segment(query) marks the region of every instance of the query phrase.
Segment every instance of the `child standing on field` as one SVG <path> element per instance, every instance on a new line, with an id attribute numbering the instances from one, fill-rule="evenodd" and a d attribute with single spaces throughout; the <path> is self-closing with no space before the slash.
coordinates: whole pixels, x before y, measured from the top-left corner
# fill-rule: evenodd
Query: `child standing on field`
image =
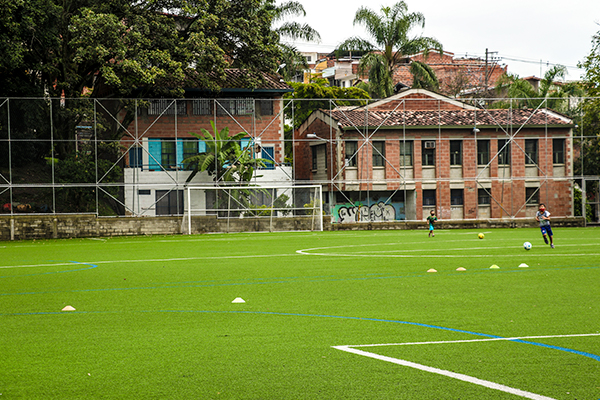
<path id="1" fill-rule="evenodd" d="M 545 205 L 542 202 L 539 206 L 539 210 L 536 213 L 536 219 L 539 223 L 542 235 L 544 240 L 546 244 L 550 243 L 551 248 L 554 248 L 553 239 L 553 233 L 550 224 L 550 213 L 546 209 Z"/>
<path id="2" fill-rule="evenodd" d="M 431 209 L 430 216 L 427 217 L 427 222 L 429 226 L 429 237 L 435 236 L 434 231 L 434 224 L 437 220 L 437 218 L 435 215 L 435 211 Z"/>

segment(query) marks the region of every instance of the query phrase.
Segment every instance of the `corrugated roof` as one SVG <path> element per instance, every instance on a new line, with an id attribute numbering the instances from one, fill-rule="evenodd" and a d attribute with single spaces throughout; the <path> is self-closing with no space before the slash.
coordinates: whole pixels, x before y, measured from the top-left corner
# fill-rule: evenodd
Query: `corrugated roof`
<path id="1" fill-rule="evenodd" d="M 320 110 L 333 118 L 341 129 L 347 129 L 359 126 L 384 127 L 399 127 L 403 126 L 414 127 L 420 126 L 427 127 L 435 127 L 439 126 L 458 127 L 463 126 L 467 127 L 480 126 L 519 126 L 523 125 L 532 126 L 571 126 L 573 121 L 553 111 L 542 109 L 535 110 L 527 109 L 510 110 L 506 109 L 482 110 L 450 110 L 422 111 L 416 110 L 394 111 L 334 110 Z"/>

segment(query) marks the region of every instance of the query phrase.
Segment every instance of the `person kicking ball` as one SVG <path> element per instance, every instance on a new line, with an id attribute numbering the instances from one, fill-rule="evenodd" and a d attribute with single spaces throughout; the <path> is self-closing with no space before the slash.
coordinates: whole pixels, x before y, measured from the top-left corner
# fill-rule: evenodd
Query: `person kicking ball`
<path id="1" fill-rule="evenodd" d="M 536 219 L 539 223 L 542 235 L 544 240 L 546 244 L 550 243 L 551 248 L 554 248 L 553 239 L 553 233 L 550 224 L 550 213 L 546 209 L 545 204 L 541 203 L 537 212 L 536 213 Z"/>

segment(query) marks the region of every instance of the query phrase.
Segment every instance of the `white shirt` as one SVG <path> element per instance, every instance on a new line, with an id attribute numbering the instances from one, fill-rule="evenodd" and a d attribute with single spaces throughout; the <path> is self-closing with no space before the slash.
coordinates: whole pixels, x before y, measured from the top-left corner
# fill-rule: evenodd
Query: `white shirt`
<path id="1" fill-rule="evenodd" d="M 542 213 L 539 211 L 536 212 L 536 218 L 538 218 L 540 227 L 550 225 L 550 221 L 542 218 L 543 217 L 549 217 L 551 214 L 546 210 Z"/>

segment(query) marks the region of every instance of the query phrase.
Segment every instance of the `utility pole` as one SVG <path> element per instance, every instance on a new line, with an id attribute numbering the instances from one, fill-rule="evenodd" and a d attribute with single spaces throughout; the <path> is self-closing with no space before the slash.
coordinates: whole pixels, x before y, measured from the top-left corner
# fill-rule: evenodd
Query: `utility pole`
<path id="1" fill-rule="evenodd" d="M 496 63 L 501 59 L 496 56 L 494 56 L 498 53 L 497 51 L 491 52 L 486 47 L 485 56 L 485 67 L 484 78 L 485 90 L 488 90 L 489 80 L 496 66 Z M 490 69 L 489 64 L 492 63 L 492 67 Z"/>
<path id="2" fill-rule="evenodd" d="M 487 92 L 488 86 L 488 48 L 486 48 L 485 55 L 485 62 L 484 81 L 485 89 Z"/>

